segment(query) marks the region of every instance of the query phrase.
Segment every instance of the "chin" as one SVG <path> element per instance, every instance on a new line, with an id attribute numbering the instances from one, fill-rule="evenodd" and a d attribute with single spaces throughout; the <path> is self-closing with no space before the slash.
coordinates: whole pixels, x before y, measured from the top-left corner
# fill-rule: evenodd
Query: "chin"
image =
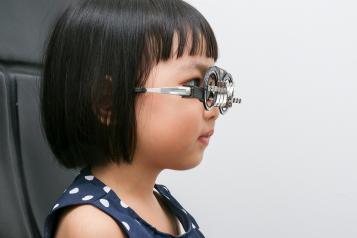
<path id="1" fill-rule="evenodd" d="M 179 170 L 188 170 L 194 168 L 199 165 L 202 161 L 203 157 L 203 155 L 199 155 L 201 156 L 196 156 L 188 158 L 185 159 L 180 161 L 180 163 L 177 163 L 170 168 L 170 169 Z"/>

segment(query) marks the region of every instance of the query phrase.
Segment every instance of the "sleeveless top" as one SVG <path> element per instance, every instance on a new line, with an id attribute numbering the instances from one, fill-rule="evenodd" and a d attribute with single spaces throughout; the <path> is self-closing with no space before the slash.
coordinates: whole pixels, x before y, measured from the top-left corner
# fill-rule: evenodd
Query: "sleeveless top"
<path id="1" fill-rule="evenodd" d="M 113 190 L 108 186 L 91 174 L 89 166 L 82 169 L 72 182 L 58 199 L 46 218 L 44 226 L 44 238 L 52 238 L 57 224 L 60 212 L 63 208 L 75 205 L 86 204 L 93 205 L 113 218 L 128 238 L 171 238 L 175 237 L 186 238 L 204 238 L 204 235 L 200 232 L 199 227 L 195 220 L 179 203 L 171 194 L 167 187 L 161 184 L 155 184 L 154 187 L 164 202 L 181 223 L 181 235 L 175 236 L 158 230 L 139 216 L 138 214 L 121 200 Z"/>

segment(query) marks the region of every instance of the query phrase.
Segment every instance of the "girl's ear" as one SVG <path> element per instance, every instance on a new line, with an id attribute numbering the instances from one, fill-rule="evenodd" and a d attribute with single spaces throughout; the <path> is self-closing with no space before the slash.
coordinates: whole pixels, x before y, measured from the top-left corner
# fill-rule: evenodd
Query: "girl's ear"
<path id="1" fill-rule="evenodd" d="M 112 100 L 112 77 L 109 75 L 105 75 L 105 77 L 95 83 L 94 84 L 92 90 L 92 108 L 98 120 L 103 124 L 107 126 L 109 126 L 111 120 Z"/>

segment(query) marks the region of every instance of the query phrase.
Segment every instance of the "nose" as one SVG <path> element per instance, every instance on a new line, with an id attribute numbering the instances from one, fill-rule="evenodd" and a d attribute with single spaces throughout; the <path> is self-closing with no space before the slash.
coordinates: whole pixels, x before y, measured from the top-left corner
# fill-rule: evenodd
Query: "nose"
<path id="1" fill-rule="evenodd" d="M 210 111 L 204 110 L 204 115 L 205 119 L 210 120 L 215 120 L 219 117 L 220 111 L 219 113 L 219 108 L 217 107 L 213 107 Z"/>

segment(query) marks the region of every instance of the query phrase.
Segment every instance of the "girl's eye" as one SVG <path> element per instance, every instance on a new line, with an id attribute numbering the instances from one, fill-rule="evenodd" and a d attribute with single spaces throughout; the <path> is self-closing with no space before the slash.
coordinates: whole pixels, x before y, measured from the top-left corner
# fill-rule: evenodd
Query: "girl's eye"
<path id="1" fill-rule="evenodd" d="M 199 87 L 201 82 L 201 79 L 199 78 L 195 78 L 191 80 L 190 80 L 185 83 L 185 85 L 195 86 Z"/>

